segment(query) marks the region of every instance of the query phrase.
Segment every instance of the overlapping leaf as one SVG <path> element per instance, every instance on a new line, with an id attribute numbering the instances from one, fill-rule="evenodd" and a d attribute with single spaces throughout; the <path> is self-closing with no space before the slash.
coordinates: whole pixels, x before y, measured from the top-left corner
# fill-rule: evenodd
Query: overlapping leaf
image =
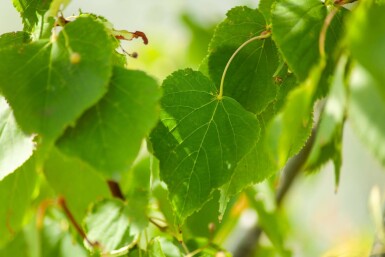
<path id="1" fill-rule="evenodd" d="M 213 189 L 217 188 L 226 183 L 231 176 L 237 164 L 251 149 L 257 143 L 259 132 L 259 122 L 252 113 L 247 112 L 236 101 L 229 97 L 217 98 L 216 88 L 212 82 L 201 73 L 188 70 L 183 70 L 174 73 L 163 82 L 164 95 L 161 102 L 163 110 L 161 114 L 161 121 L 151 135 L 154 152 L 160 161 L 160 171 L 161 179 L 167 183 L 170 194 L 170 199 L 177 214 L 177 223 L 182 224 L 184 219 L 200 208 L 211 197 Z"/>
<path id="2" fill-rule="evenodd" d="M 274 81 L 273 75 L 278 65 L 278 54 L 275 46 L 271 39 L 262 39 L 251 42 L 241 49 L 232 61 L 226 73 L 224 84 L 224 94 L 235 99 L 240 103 L 248 110 L 255 113 L 259 113 L 276 97 L 277 91 L 277 85 Z M 227 14 L 227 18 L 220 24 L 216 30 L 210 45 L 210 51 L 208 63 L 210 76 L 217 86 L 219 87 L 225 67 L 230 58 L 239 47 L 248 40 L 259 35 L 263 32 L 267 30 L 264 18 L 260 12 L 246 7 L 238 7 L 233 9 Z"/>
<path id="3" fill-rule="evenodd" d="M 113 50 L 111 41 L 102 24 L 89 17 L 84 17 L 67 24 L 60 33 L 56 41 L 52 42 L 41 40 L 11 48 L 0 49 L 1 60 L 0 65 L 0 88 L 13 110 L 16 119 L 21 128 L 27 133 L 39 133 L 48 141 L 56 139 L 69 124 L 73 124 L 78 117 L 88 108 L 98 101 L 106 92 L 112 69 L 111 62 L 111 57 Z"/>
<path id="4" fill-rule="evenodd" d="M 112 199 L 99 202 L 93 208 L 91 213 L 85 218 L 85 223 L 88 239 L 92 242 L 98 242 L 101 251 L 106 255 L 112 254 L 117 252 L 126 253 L 129 249 L 133 247 L 138 236 L 138 234 L 133 233 L 130 229 L 130 221 L 128 212 L 131 207 L 119 200 Z"/>
<path id="5" fill-rule="evenodd" d="M 21 131 L 16 122 L 14 118 L 13 113 L 3 97 L 0 96 L 0 181 L 6 176 L 24 163 L 32 154 L 34 147 L 33 139 L 31 136 L 27 136 Z"/>
<path id="6" fill-rule="evenodd" d="M 381 94 L 379 88 L 383 85 L 379 85 L 379 82 L 375 80 L 371 74 L 360 65 L 356 65 L 352 71 L 351 80 L 350 78 L 351 94 L 348 110 L 349 115 L 349 119 L 358 135 L 383 165 L 385 165 L 385 120 L 383 115 L 385 112 L 385 97 Z"/>
<path id="7" fill-rule="evenodd" d="M 154 79 L 139 71 L 132 71 L 121 68 L 115 67 L 111 82 L 109 91 L 102 100 L 86 112 L 79 120 L 76 126 L 67 130 L 63 137 L 59 138 L 58 145 L 63 152 L 73 155 L 78 156 L 99 170 L 109 175 L 119 172 L 127 171 L 137 155 L 144 137 L 156 124 L 158 117 L 158 101 L 160 97 L 160 92 Z"/>
<path id="8" fill-rule="evenodd" d="M 0 181 L 0 201 L 1 205 L 0 212 L 0 246 L 6 242 L 11 238 L 19 231 L 21 227 L 30 204 L 32 195 L 34 191 L 37 179 L 37 175 L 35 171 L 35 162 L 33 157 L 32 157 L 14 172 L 10 174 Z"/>
<path id="9" fill-rule="evenodd" d="M 326 15 L 326 7 L 320 0 L 278 0 L 273 8 L 272 15 L 272 26 L 273 38 L 286 60 L 292 70 L 301 81 L 306 79 L 311 69 L 318 61 L 320 55 L 318 45 L 320 32 Z"/>
<path id="10" fill-rule="evenodd" d="M 44 174 L 49 184 L 55 191 L 59 195 L 63 196 L 65 199 L 67 204 L 75 219 L 80 223 L 85 215 L 91 203 L 95 202 L 101 199 L 110 197 L 110 193 L 106 181 L 94 170 L 88 165 L 76 159 L 67 157 L 54 148 L 44 166 Z"/>

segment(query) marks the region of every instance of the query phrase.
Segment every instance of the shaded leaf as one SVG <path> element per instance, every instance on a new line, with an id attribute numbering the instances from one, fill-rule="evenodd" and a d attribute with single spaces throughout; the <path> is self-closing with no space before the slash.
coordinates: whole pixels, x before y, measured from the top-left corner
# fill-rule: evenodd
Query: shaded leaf
<path id="1" fill-rule="evenodd" d="M 0 183 L 0 202 L 2 207 L 0 209 L 0 245 L 2 245 L 14 236 L 20 230 L 29 206 L 32 199 L 32 195 L 36 185 L 37 177 L 35 170 L 35 159 L 32 157 L 15 171 L 4 178 Z"/>
<path id="2" fill-rule="evenodd" d="M 111 41 L 105 30 L 103 25 L 90 18 L 79 18 L 66 25 L 59 35 L 57 41 L 52 43 L 46 40 L 41 40 L 12 48 L 0 49 L 1 60 L 0 65 L 0 88 L 13 110 L 16 119 L 21 128 L 27 133 L 40 133 L 46 141 L 55 140 L 64 130 L 68 125 L 73 124 L 78 117 L 88 108 L 98 101 L 106 91 L 111 72 L 111 56 L 112 50 Z M 77 60 L 72 59 L 73 54 L 77 55 Z"/>
<path id="3" fill-rule="evenodd" d="M 326 6 L 319 0 L 278 0 L 274 6 L 272 12 L 272 32 L 273 38 L 279 49 L 285 58 L 288 64 L 301 82 L 306 79 L 312 67 L 316 65 L 320 56 L 318 47 L 319 37 L 324 19 L 326 16 Z"/>
<path id="4" fill-rule="evenodd" d="M 271 14 L 273 5 L 275 2 L 275 0 L 260 0 L 259 3 L 258 8 L 259 10 L 263 15 L 268 24 L 269 23 L 270 23 L 271 18 Z"/>
<path id="5" fill-rule="evenodd" d="M 271 39 L 254 40 L 241 49 L 232 61 L 226 73 L 224 84 L 224 94 L 233 98 L 239 102 L 243 107 L 252 112 L 257 113 L 261 112 L 276 96 L 277 92 L 277 86 L 274 82 L 273 74 L 278 66 L 278 54 L 275 46 Z M 238 7 L 231 10 L 227 15 L 228 17 L 220 24 L 216 30 L 210 45 L 211 51 L 208 62 L 210 76 L 215 83 L 217 87 L 219 87 L 224 69 L 230 58 L 239 47 L 248 40 L 259 35 L 267 29 L 263 17 L 258 10 L 253 10 L 246 7 Z"/>
<path id="6" fill-rule="evenodd" d="M 182 70 L 174 73 L 163 82 L 164 95 L 161 101 L 162 106 L 161 121 L 151 135 L 154 152 L 160 161 L 160 171 L 161 179 L 165 181 L 170 193 L 170 199 L 176 212 L 178 224 L 182 224 L 187 217 L 201 208 L 203 204 L 211 198 L 213 189 L 217 188 L 226 183 L 231 176 L 237 164 L 251 149 L 257 142 L 260 128 L 259 123 L 253 114 L 246 111 L 236 101 L 229 97 L 217 98 L 215 86 L 211 81 L 199 72 L 195 72 L 191 70 Z"/>
<path id="7" fill-rule="evenodd" d="M 44 174 L 49 184 L 55 191 L 59 195 L 64 197 L 68 206 L 76 221 L 80 223 L 85 215 L 91 203 L 92 203 L 104 198 L 110 197 L 110 192 L 106 181 L 93 169 L 88 165 L 76 159 L 67 157 L 55 148 L 54 147 L 44 166 Z"/>
<path id="8" fill-rule="evenodd" d="M 111 80 L 110 89 L 100 102 L 87 111 L 78 121 L 75 127 L 69 128 L 59 140 L 57 145 L 61 150 L 67 154 L 79 157 L 87 162 L 97 169 L 110 176 L 117 172 L 123 172 L 128 170 L 137 156 L 142 142 L 144 138 L 156 124 L 158 117 L 158 101 L 160 97 L 160 92 L 154 79 L 139 71 L 132 71 L 117 67 L 115 67 Z"/>
<path id="9" fill-rule="evenodd" d="M 19 128 L 14 118 L 13 113 L 3 97 L 0 96 L 0 181 L 6 176 L 24 163 L 32 154 L 34 148 L 33 137 L 25 135 Z"/>
<path id="10" fill-rule="evenodd" d="M 30 36 L 28 33 L 19 31 L 17 32 L 13 32 L 7 33 L 0 35 L 0 50 L 4 48 L 10 47 L 14 47 L 16 45 L 21 45 L 30 41 Z"/>
<path id="11" fill-rule="evenodd" d="M 355 65 L 352 71 L 350 80 L 351 94 L 348 107 L 349 119 L 355 131 L 361 139 L 368 147 L 384 167 L 385 164 L 385 119 L 382 118 L 385 111 L 385 97 L 379 91 L 379 82 L 374 79 L 369 72 L 359 65 Z"/>

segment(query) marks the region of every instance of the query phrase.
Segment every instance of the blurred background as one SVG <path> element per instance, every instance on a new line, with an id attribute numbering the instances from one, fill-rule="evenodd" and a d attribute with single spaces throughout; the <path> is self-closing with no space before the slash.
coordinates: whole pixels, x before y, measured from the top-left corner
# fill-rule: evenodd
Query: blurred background
<path id="1" fill-rule="evenodd" d="M 319 173 L 303 175 L 295 182 L 284 203 L 284 211 L 288 219 L 289 231 L 287 246 L 293 250 L 293 256 L 367 256 L 370 250 L 375 231 L 369 207 L 369 198 L 371 190 L 375 185 L 379 186 L 382 196 L 385 191 L 385 171 L 366 149 L 356 136 L 347 122 L 345 127 L 343 151 L 343 163 L 341 173 L 340 185 L 336 194 L 334 186 L 334 173 L 332 165 L 326 165 Z M 237 5 L 246 5 L 250 7 L 258 7 L 258 1 L 237 0 L 165 0 L 161 1 L 145 0 L 138 1 L 128 0 L 111 0 L 107 1 L 83 0 L 73 0 L 69 6 L 64 10 L 64 17 L 78 14 L 80 9 L 84 12 L 91 12 L 106 17 L 116 28 L 131 31 L 139 30 L 145 32 L 149 39 L 149 44 L 144 46 L 141 40 L 136 40 L 124 43 L 123 47 L 128 52 L 136 52 L 140 55 L 137 59 L 129 58 L 129 68 L 144 70 L 153 76 L 160 82 L 169 74 L 175 70 L 187 67 L 198 68 L 200 61 L 204 58 L 209 41 L 215 25 L 225 18 L 226 11 Z M 0 34 L 22 29 L 21 19 L 14 9 L 10 0 L 0 0 Z M 242 219 L 237 232 L 249 228 L 254 220 L 252 215 L 247 215 Z"/>

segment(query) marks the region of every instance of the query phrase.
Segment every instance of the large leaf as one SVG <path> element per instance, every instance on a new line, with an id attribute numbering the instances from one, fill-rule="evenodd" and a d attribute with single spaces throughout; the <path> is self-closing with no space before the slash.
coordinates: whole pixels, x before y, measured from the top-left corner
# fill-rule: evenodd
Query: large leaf
<path id="1" fill-rule="evenodd" d="M 385 64 L 385 20 L 383 15 L 385 12 L 385 5 L 374 4 L 375 1 L 362 1 L 351 17 L 349 21 L 347 42 L 349 43 L 352 55 L 364 66 L 379 83 L 375 83 L 384 97 L 385 95 L 385 87 L 383 83 L 385 82 L 385 74 L 384 70 Z"/>
<path id="2" fill-rule="evenodd" d="M 103 25 L 90 18 L 84 17 L 76 20 L 66 25 L 59 35 L 56 41 L 52 42 L 41 40 L 24 45 L 18 45 L 13 48 L 0 49 L 1 60 L 0 65 L 0 88 L 13 110 L 16 119 L 21 128 L 27 133 L 40 133 L 47 141 L 54 140 L 88 108 L 98 101 L 106 91 L 112 68 L 111 63 L 112 45 L 110 37 L 106 32 Z"/>
<path id="3" fill-rule="evenodd" d="M 16 9 L 20 14 L 22 18 L 24 26 L 24 30 L 27 31 L 31 31 L 36 24 L 37 24 L 39 20 L 39 16 L 42 16 L 49 8 L 52 1 L 53 0 L 13 0 L 13 3 Z"/>
<path id="4" fill-rule="evenodd" d="M 154 152 L 160 161 L 160 171 L 161 179 L 165 181 L 168 186 L 170 199 L 177 214 L 177 223 L 181 225 L 187 216 L 200 209 L 204 203 L 211 198 L 213 189 L 217 188 L 226 183 L 231 176 L 237 164 L 251 149 L 257 143 L 259 132 L 259 122 L 253 114 L 244 110 L 241 105 L 231 98 L 225 96 L 221 99 L 217 98 L 216 88 L 212 82 L 201 73 L 190 70 L 183 70 L 174 73 L 163 82 L 164 96 L 161 101 L 163 109 L 161 116 L 161 121 L 151 135 Z"/>
<path id="5" fill-rule="evenodd" d="M 351 88 L 351 95 L 348 108 L 349 118 L 354 129 L 362 140 L 368 147 L 375 156 L 376 156 L 383 166 L 385 166 L 385 120 L 383 115 L 385 112 L 385 97 L 379 91 L 380 83 L 373 78 L 369 72 L 359 65 L 356 65 L 352 71 L 350 82 Z"/>
<path id="6" fill-rule="evenodd" d="M 12 172 L 26 161 L 32 154 L 34 146 L 33 139 L 31 136 L 26 136 L 19 128 L 14 118 L 13 113 L 3 97 L 0 96 L 0 180 L 1 180 L 10 173 Z"/>
<path id="7" fill-rule="evenodd" d="M 44 174 L 49 184 L 55 191 L 59 195 L 64 197 L 68 206 L 74 217 L 80 224 L 90 204 L 103 198 L 110 197 L 109 189 L 105 180 L 94 170 L 88 165 L 74 158 L 69 158 L 61 153 L 54 147 L 44 166 Z"/>
<path id="8" fill-rule="evenodd" d="M 274 6 L 272 12 L 272 26 L 273 38 L 286 60 L 292 70 L 301 81 L 306 79 L 311 69 L 318 61 L 320 55 L 318 45 L 319 37 L 326 13 L 326 6 L 319 0 L 278 0 Z"/>
<path id="9" fill-rule="evenodd" d="M 118 172 L 123 172 L 128 170 L 132 164 L 139 150 L 143 139 L 156 124 L 159 112 L 158 101 L 160 97 L 160 92 L 154 79 L 139 71 L 132 71 L 121 68 L 115 67 L 109 91 L 102 100 L 84 114 L 78 121 L 76 126 L 67 130 L 63 137 L 59 139 L 58 144 L 59 148 L 64 152 L 71 155 L 78 156 L 99 170 L 109 175 Z"/>
<path id="10" fill-rule="evenodd" d="M 94 206 L 91 213 L 86 216 L 85 225 L 88 239 L 92 242 L 98 242 L 101 251 L 106 255 L 118 252 L 125 253 L 131 248 L 133 247 L 137 239 L 138 234 L 132 232 L 130 228 L 130 221 L 128 213 L 131 206 L 128 205 L 119 200 L 113 199 L 109 200 L 105 200 L 98 203 Z"/>
<path id="11" fill-rule="evenodd" d="M 240 50 L 232 61 L 226 73 L 224 83 L 224 94 L 235 99 L 240 103 L 248 110 L 255 113 L 259 113 L 276 97 L 277 91 L 277 85 L 274 81 L 273 75 L 278 65 L 278 54 L 275 46 L 271 39 L 264 39 L 251 42 Z M 210 52 L 208 63 L 210 76 L 219 88 L 225 67 L 231 57 L 237 49 L 246 41 L 261 34 L 266 28 L 265 22 L 263 17 L 258 10 L 253 10 L 246 7 L 238 7 L 231 10 L 227 15 L 226 20 L 221 23 L 216 30 L 210 45 Z"/>
<path id="12" fill-rule="evenodd" d="M 0 212 L 0 246 L 16 235 L 21 226 L 29 206 L 36 183 L 37 178 L 35 170 L 35 162 L 33 157 L 32 157 L 14 172 L 5 177 L 0 183 L 0 201 L 1 205 Z"/>

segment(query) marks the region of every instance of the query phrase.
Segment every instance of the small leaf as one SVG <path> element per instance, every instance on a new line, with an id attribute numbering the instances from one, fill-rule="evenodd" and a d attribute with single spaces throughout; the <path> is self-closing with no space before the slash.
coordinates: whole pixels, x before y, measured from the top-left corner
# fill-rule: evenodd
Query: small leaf
<path id="1" fill-rule="evenodd" d="M 252 112 L 259 113 L 276 97 L 278 84 L 274 83 L 273 75 L 278 65 L 278 54 L 275 46 L 271 39 L 262 39 L 251 42 L 240 50 L 230 64 L 229 68 L 226 73 L 224 83 L 224 94 L 233 98 L 239 102 L 243 107 Z M 237 7 L 230 11 L 226 20 L 221 23 L 216 30 L 210 45 L 211 51 L 208 62 L 210 76 L 217 86 L 219 87 L 225 67 L 230 58 L 239 47 L 248 40 L 259 35 L 267 29 L 263 17 L 258 10 L 254 10 L 244 7 Z"/>
<path id="2" fill-rule="evenodd" d="M 130 220 L 128 216 L 128 211 L 131 207 L 118 200 L 112 199 L 110 200 L 105 200 L 98 203 L 94 206 L 91 213 L 86 216 L 85 221 L 85 225 L 88 239 L 92 242 L 98 242 L 103 254 L 112 254 L 113 252 L 127 250 L 133 247 L 137 239 L 138 234 L 133 234 L 130 228 Z"/>
<path id="3" fill-rule="evenodd" d="M 131 225 L 131 230 L 138 233 L 145 229 L 148 224 L 148 211 L 150 188 L 151 175 L 150 170 L 150 158 L 147 156 L 135 163 L 133 167 L 130 171 L 123 173 L 120 184 L 125 197 L 127 203 L 130 207 L 128 210 L 128 215 L 130 219 Z"/>
<path id="4" fill-rule="evenodd" d="M 374 155 L 380 162 L 385 167 L 385 119 L 382 117 L 385 112 L 385 97 L 378 91 L 381 84 L 372 77 L 370 73 L 361 66 L 357 64 L 352 70 L 351 77 L 349 82 L 351 87 L 351 95 L 348 108 L 349 118 L 355 131 L 361 139 L 368 147 Z"/>
<path id="5" fill-rule="evenodd" d="M 16 9 L 20 14 L 23 20 L 24 28 L 25 31 L 32 31 L 34 27 L 38 22 L 39 18 L 38 16 L 43 16 L 45 12 L 49 9 L 52 0 L 12 0 L 14 5 Z"/>
<path id="6" fill-rule="evenodd" d="M 380 83 L 375 83 L 384 97 L 385 95 L 385 88 L 383 84 L 385 77 L 384 69 L 385 65 L 385 20 L 383 15 L 385 12 L 385 5 L 382 5 L 375 3 L 377 1 L 364 1 L 359 3 L 359 5 L 350 18 L 347 32 L 347 41 L 349 44 L 353 57 L 357 59 L 364 68 Z"/>
<path id="7" fill-rule="evenodd" d="M 91 203 L 95 202 L 101 199 L 110 197 L 110 192 L 106 181 L 94 170 L 88 165 L 76 159 L 67 157 L 55 148 L 53 148 L 49 157 L 44 165 L 44 174 L 49 184 L 55 191 L 59 195 L 63 196 L 67 202 L 68 206 L 76 221 L 80 223 L 82 220 Z"/>
<path id="8" fill-rule="evenodd" d="M 34 191 L 37 179 L 37 175 L 35 171 L 35 164 L 34 157 L 32 157 L 15 171 L 7 176 L 2 180 L 0 182 L 0 201 L 1 205 L 0 212 L 0 245 L 6 242 L 14 236 L 20 230 L 29 206 L 32 199 L 32 195 Z"/>
<path id="9" fill-rule="evenodd" d="M 19 128 L 14 118 L 13 113 L 3 97 L 0 96 L 0 181 L 6 176 L 24 163 L 32 154 L 34 148 L 33 137 L 25 135 Z"/>
<path id="10" fill-rule="evenodd" d="M 336 69 L 332 86 L 319 123 L 314 143 L 306 164 L 306 169 L 311 170 L 317 169 L 331 159 L 334 162 L 336 178 L 336 186 L 338 186 L 342 158 L 341 154 L 342 142 L 342 135 L 347 105 L 347 98 L 345 86 L 345 70 L 347 62 L 347 58 L 343 56 L 340 60 Z"/>
<path id="11" fill-rule="evenodd" d="M 124 172 L 128 170 L 137 156 L 142 142 L 144 138 L 156 124 L 158 117 L 158 101 L 161 95 L 155 80 L 140 71 L 132 71 L 121 68 L 115 67 L 111 80 L 110 89 L 100 102 L 87 111 L 78 121 L 75 127 L 67 129 L 64 135 L 59 139 L 58 144 L 59 148 L 67 154 L 80 157 L 98 170 L 109 176 L 117 172 Z"/>
<path id="12" fill-rule="evenodd" d="M 52 43 L 45 40 L 41 40 L 11 48 L 0 49 L 1 60 L 0 65 L 0 88 L 14 112 L 15 118 L 22 129 L 27 133 L 40 133 L 47 142 L 54 140 L 88 108 L 98 101 L 106 91 L 112 68 L 110 63 L 113 49 L 110 38 L 105 31 L 104 26 L 90 18 L 79 18 L 64 27 L 56 41 Z M 71 63 L 71 55 L 75 53 L 79 54 L 81 59 L 79 63 Z"/>
<path id="13" fill-rule="evenodd" d="M 291 91 L 282 110 L 272 121 L 268 126 L 266 131 L 267 143 L 269 146 L 270 156 L 275 160 L 279 168 L 282 168 L 288 159 L 298 153 L 303 146 L 310 135 L 313 125 L 313 114 L 314 96 L 323 70 L 325 66 L 325 62 L 322 58 L 318 65 L 313 68 L 308 78 L 298 87 Z"/>
<path id="14" fill-rule="evenodd" d="M 183 70 L 174 73 L 163 82 L 164 95 L 161 101 L 163 110 L 161 114 L 161 121 L 151 135 L 154 152 L 160 161 L 160 178 L 166 182 L 170 193 L 169 197 L 176 212 L 178 225 L 183 224 L 185 218 L 201 208 L 203 204 L 211 198 L 213 190 L 221 186 L 229 180 L 237 164 L 252 148 L 257 142 L 260 129 L 258 119 L 251 113 L 246 111 L 236 101 L 229 97 L 217 98 L 216 89 L 213 83 L 201 73 L 190 70 Z"/>
<path id="15" fill-rule="evenodd" d="M 148 251 L 149 257 L 180 257 L 184 256 L 179 247 L 178 247 L 171 241 L 163 237 L 156 237 L 152 239 L 148 245 Z"/>

